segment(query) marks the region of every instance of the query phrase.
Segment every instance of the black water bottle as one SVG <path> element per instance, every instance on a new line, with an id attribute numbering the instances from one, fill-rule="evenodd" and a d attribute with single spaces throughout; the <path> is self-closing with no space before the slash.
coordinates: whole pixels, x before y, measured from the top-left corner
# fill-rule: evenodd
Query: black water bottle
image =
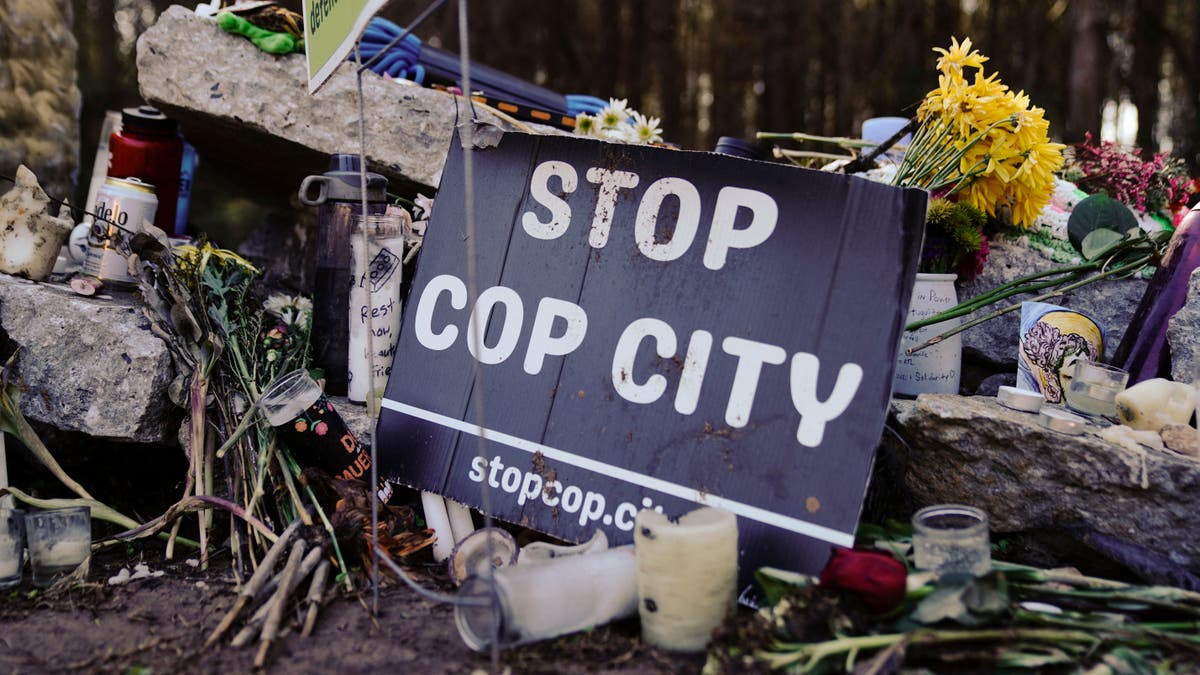
<path id="1" fill-rule="evenodd" d="M 331 156 L 330 170 L 321 175 L 308 176 L 301 183 L 298 196 L 303 204 L 318 207 L 317 254 L 313 306 L 312 340 L 315 364 L 325 371 L 325 391 L 333 395 L 346 395 L 348 386 L 349 300 L 352 272 L 350 241 L 353 233 L 352 217 L 362 214 L 361 176 L 358 156 L 346 152 Z M 379 174 L 367 172 L 367 213 L 376 215 L 383 214 L 387 206 L 387 179 Z"/>

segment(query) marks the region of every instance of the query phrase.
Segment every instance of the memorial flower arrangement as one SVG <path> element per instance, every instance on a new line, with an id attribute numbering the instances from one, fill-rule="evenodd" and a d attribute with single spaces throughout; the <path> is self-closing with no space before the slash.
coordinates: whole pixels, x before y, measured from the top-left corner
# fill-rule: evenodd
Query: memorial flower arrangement
<path id="1" fill-rule="evenodd" d="M 1196 184 L 1188 175 L 1182 161 L 1165 153 L 1155 153 L 1145 161 L 1137 148 L 1127 149 L 1109 141 L 1095 143 L 1089 132 L 1083 142 L 1072 146 L 1063 173 L 1064 177 L 1089 194 L 1104 193 L 1142 214 L 1159 217 L 1168 224 L 1174 224 L 1185 214 L 1189 197 L 1196 191 Z"/>
<path id="2" fill-rule="evenodd" d="M 925 238 L 920 261 L 920 271 L 930 273 L 955 273 L 962 279 L 971 279 L 980 273 L 987 258 L 988 244 L 984 229 L 987 219 L 983 211 L 965 202 L 953 202 L 944 198 L 937 198 L 930 202 L 926 218 Z"/>
<path id="3" fill-rule="evenodd" d="M 1049 570 L 992 560 L 990 572 L 980 578 L 952 574 L 939 578 L 933 572 L 914 570 L 910 530 L 895 525 L 885 528 L 860 526 L 858 549 L 836 549 L 819 578 L 764 567 L 755 574 L 764 596 L 758 613 L 731 618 L 716 632 L 703 672 L 707 674 L 745 672 L 830 673 L 997 672 L 1020 669 L 1029 672 L 1154 673 L 1194 673 L 1200 665 L 1200 639 L 1195 632 L 1195 619 L 1200 613 L 1200 593 L 1170 586 L 1132 584 L 1084 575 L 1072 569 Z"/>
<path id="4" fill-rule="evenodd" d="M 1024 91 L 1015 93 L 1000 81 L 997 73 L 985 74 L 983 64 L 989 59 L 973 49 L 970 39 L 952 39 L 949 49 L 937 48 L 938 87 L 927 93 L 917 111 L 919 126 L 892 183 L 896 185 L 927 188 L 935 197 L 943 197 L 975 207 L 1003 222 L 1025 227 L 1031 226 L 1054 192 L 1054 173 L 1062 167 L 1064 145 L 1048 140 L 1049 124 L 1042 109 L 1032 106 Z"/>
<path id="5" fill-rule="evenodd" d="M 579 113 L 576 117 L 575 134 L 585 136 L 628 143 L 649 144 L 658 143 L 663 141 L 660 119 L 652 116 L 648 117 L 629 107 L 626 99 L 611 98 L 607 106 L 593 115 Z"/>

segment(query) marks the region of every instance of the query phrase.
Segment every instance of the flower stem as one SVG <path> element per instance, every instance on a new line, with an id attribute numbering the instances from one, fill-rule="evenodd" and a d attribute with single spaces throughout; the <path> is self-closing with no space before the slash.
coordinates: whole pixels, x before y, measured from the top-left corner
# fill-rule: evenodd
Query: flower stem
<path id="1" fill-rule="evenodd" d="M 1063 286 L 1052 291 L 1032 298 L 1026 302 L 1040 302 L 1057 296 L 1096 281 L 1109 277 L 1118 275 L 1140 267 L 1152 259 L 1154 255 L 1147 255 L 1111 269 L 1085 278 L 1074 283 Z M 1020 308 L 1022 303 L 1015 303 L 990 313 L 946 331 L 929 339 L 923 343 L 906 350 L 906 354 L 910 355 L 939 343 L 947 338 L 1002 315 Z"/>
<path id="2" fill-rule="evenodd" d="M 759 140 L 787 140 L 821 142 L 835 144 L 846 147 L 860 148 L 865 147 L 874 147 L 877 143 L 858 138 L 835 136 L 826 136 L 816 135 L 799 132 L 784 133 L 772 132 L 758 132 L 755 137 Z"/>
<path id="3" fill-rule="evenodd" d="M 1028 640 L 1055 643 L 1095 644 L 1101 639 L 1089 631 L 1040 628 L 1010 628 L 1006 629 L 944 630 L 923 629 L 908 633 L 903 633 L 841 638 L 820 643 L 806 644 L 778 644 L 779 651 L 757 654 L 772 670 L 799 666 L 791 672 L 807 673 L 812 671 L 826 658 L 853 650 L 877 650 L 904 641 L 911 645 L 925 646 L 965 642 L 1010 642 Z"/>

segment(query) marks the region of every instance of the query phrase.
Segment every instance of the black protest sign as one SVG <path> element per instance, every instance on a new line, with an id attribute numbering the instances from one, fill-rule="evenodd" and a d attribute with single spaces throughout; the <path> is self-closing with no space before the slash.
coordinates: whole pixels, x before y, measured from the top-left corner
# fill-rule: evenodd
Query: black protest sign
<path id="1" fill-rule="evenodd" d="M 738 514 L 743 572 L 765 564 L 809 571 L 820 569 L 832 544 L 851 546 L 875 447 L 884 423 L 903 320 L 916 271 L 927 195 L 850 177 L 719 155 L 564 138 L 508 134 L 494 147 L 474 151 L 475 249 L 478 299 L 469 307 L 462 151 L 454 141 L 403 317 L 395 368 L 387 388 L 377 435 L 381 470 L 395 480 L 479 507 L 487 489 L 493 516 L 577 541 L 601 526 L 616 543 L 631 542 L 634 514 L 647 506 L 676 516 L 707 503 Z M 476 324 L 483 332 L 481 345 L 470 338 Z M 479 454 L 479 437 L 486 439 L 486 458 Z"/>

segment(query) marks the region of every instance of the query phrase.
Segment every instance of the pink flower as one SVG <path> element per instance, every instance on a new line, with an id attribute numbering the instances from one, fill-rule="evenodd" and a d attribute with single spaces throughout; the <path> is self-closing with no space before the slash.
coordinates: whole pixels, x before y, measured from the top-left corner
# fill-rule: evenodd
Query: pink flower
<path id="1" fill-rule="evenodd" d="M 323 421 L 317 423 L 313 428 L 315 433 L 319 436 L 323 436 L 327 433 L 328 429 L 328 425 Z"/>

